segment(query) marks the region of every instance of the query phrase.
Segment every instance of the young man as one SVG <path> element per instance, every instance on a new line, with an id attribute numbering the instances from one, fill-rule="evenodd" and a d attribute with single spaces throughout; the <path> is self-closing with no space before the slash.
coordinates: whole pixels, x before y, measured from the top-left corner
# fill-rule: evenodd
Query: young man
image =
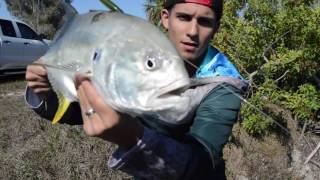
<path id="1" fill-rule="evenodd" d="M 191 123 L 183 126 L 171 126 L 155 120 L 145 119 L 133 119 L 127 116 L 120 114 L 105 104 L 89 80 L 78 76 L 76 81 L 82 116 L 78 116 L 80 110 L 77 103 L 66 113 L 62 121 L 73 124 L 83 122 L 84 131 L 90 136 L 96 136 L 119 145 L 119 147 L 109 160 L 108 165 L 113 168 L 119 169 L 142 179 L 225 179 L 224 170 L 224 163 L 222 159 L 222 149 L 227 140 L 236 121 L 240 105 L 240 100 L 238 96 L 246 86 L 239 73 L 223 54 L 208 44 L 218 29 L 222 11 L 222 0 L 167 0 L 161 14 L 163 26 L 168 30 L 169 37 L 183 59 L 188 62 L 186 66 L 190 76 L 200 80 L 204 77 L 211 78 L 212 83 L 194 87 L 194 94 L 200 93 L 206 90 L 207 94 L 202 100 Z M 28 103 L 43 117 L 52 118 L 57 106 L 57 99 L 50 89 L 46 76 L 46 70 L 38 66 L 29 66 L 26 75 L 28 86 L 26 97 Z M 45 109 L 44 102 L 46 102 L 49 109 Z M 193 65 L 201 67 L 196 69 Z"/>

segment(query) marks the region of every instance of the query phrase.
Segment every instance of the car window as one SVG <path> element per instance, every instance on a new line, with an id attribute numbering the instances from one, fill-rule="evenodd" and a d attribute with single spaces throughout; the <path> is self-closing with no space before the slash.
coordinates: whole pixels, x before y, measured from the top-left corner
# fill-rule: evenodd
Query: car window
<path id="1" fill-rule="evenodd" d="M 20 23 L 17 23 L 19 29 L 21 34 L 22 38 L 29 39 L 39 39 L 38 35 L 29 27 L 24 24 Z"/>
<path id="2" fill-rule="evenodd" d="M 16 33 L 13 26 L 12 22 L 7 20 L 0 19 L 0 24 L 2 32 L 4 36 L 15 37 L 16 37 Z"/>

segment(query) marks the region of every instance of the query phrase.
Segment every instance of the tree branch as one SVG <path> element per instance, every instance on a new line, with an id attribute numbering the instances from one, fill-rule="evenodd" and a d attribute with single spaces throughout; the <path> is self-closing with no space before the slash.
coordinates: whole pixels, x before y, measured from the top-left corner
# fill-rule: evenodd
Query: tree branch
<path id="1" fill-rule="evenodd" d="M 308 121 L 305 121 L 303 127 L 303 128 L 298 141 L 302 141 L 301 140 L 304 135 L 305 130 L 308 123 Z"/>
<path id="2" fill-rule="evenodd" d="M 258 70 L 255 71 L 249 74 L 249 81 L 252 82 L 253 82 L 253 78 L 258 72 Z"/>
<path id="3" fill-rule="evenodd" d="M 320 164 L 318 162 L 311 160 L 310 161 L 310 162 L 317 166 L 319 168 L 320 168 Z"/>
<path id="4" fill-rule="evenodd" d="M 310 154 L 307 159 L 304 163 L 305 164 L 307 164 L 316 153 L 319 149 L 320 147 L 320 141 L 317 146 Z"/>
<path id="5" fill-rule="evenodd" d="M 276 43 L 286 35 L 290 32 L 290 30 L 286 32 L 279 37 L 272 43 L 268 46 L 267 47 L 262 54 L 263 59 L 267 62 L 269 62 L 269 61 L 265 54 L 266 54 L 266 52 L 270 50 L 275 43 Z"/>
<path id="6" fill-rule="evenodd" d="M 283 78 L 285 77 L 285 76 L 289 71 L 290 70 L 286 70 L 284 74 L 274 81 L 276 81 L 277 82 Z"/>

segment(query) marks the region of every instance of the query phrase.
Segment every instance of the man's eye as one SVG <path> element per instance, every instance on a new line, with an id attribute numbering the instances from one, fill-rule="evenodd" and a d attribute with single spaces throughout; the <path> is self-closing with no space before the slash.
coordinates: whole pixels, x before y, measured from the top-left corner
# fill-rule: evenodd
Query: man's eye
<path id="1" fill-rule="evenodd" d="M 179 20 L 184 21 L 190 21 L 191 19 L 189 16 L 185 15 L 179 15 L 177 16 Z"/>
<path id="2" fill-rule="evenodd" d="M 212 19 L 205 18 L 201 18 L 199 19 L 198 20 L 198 24 L 205 27 L 214 27 L 215 23 L 216 22 Z"/>

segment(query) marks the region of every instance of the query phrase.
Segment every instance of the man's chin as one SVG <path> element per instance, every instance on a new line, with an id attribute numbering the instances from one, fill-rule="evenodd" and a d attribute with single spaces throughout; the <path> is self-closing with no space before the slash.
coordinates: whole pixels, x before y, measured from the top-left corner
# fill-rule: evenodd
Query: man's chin
<path id="1" fill-rule="evenodd" d="M 198 59 L 195 53 L 191 53 L 185 52 L 182 54 L 182 58 L 186 61 L 193 63 L 196 63 L 197 59 Z"/>

